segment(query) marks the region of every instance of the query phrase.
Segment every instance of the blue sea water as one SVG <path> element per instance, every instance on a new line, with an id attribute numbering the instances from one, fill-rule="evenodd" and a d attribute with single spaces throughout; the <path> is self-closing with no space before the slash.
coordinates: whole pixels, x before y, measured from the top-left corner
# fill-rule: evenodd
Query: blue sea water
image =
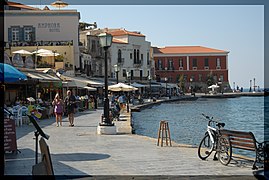
<path id="1" fill-rule="evenodd" d="M 195 101 L 182 101 L 170 103 L 164 103 L 142 111 L 133 113 L 133 126 L 136 134 L 157 138 L 159 123 L 162 119 L 168 121 L 171 134 L 171 139 L 177 143 L 198 146 L 205 133 L 207 125 L 207 121 L 201 114 L 203 113 L 209 116 L 213 116 L 215 120 L 226 123 L 225 129 L 227 129 L 253 132 L 258 141 L 264 141 L 264 125 L 265 127 L 264 118 L 264 97 L 240 97 L 236 98 L 225 98 L 221 99 L 205 98 L 200 98 Z"/>

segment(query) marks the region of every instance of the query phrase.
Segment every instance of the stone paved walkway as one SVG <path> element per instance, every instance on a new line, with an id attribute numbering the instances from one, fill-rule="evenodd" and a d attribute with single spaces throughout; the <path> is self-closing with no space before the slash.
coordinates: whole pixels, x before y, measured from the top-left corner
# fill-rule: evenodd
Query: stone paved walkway
<path id="1" fill-rule="evenodd" d="M 199 160 L 197 153 L 197 148 L 174 144 L 173 147 L 165 147 L 156 146 L 156 139 L 130 134 L 106 135 L 97 135 L 96 131 L 102 111 L 100 108 L 99 110 L 82 112 L 76 114 L 74 127 L 68 127 L 67 117 L 63 119 L 63 127 L 57 127 L 54 118 L 38 121 L 44 132 L 50 136 L 49 140 L 45 140 L 49 146 L 55 175 L 116 175 L 209 175 L 247 175 L 250 179 L 254 178 L 251 166 L 251 162 L 233 161 L 228 166 L 224 166 L 217 161 L 213 161 L 212 158 L 206 161 Z M 17 145 L 21 153 L 16 154 L 6 153 L 5 175 L 31 175 L 32 167 L 35 163 L 35 153 L 34 126 L 30 125 L 24 125 L 21 127 L 17 127 Z"/>

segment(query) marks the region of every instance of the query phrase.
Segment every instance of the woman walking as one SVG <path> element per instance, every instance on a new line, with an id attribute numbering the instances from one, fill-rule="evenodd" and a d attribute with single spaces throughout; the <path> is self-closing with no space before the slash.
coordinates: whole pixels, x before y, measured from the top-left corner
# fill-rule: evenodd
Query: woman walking
<path id="1" fill-rule="evenodd" d="M 69 89 L 67 92 L 67 95 L 64 101 L 65 103 L 66 108 L 67 112 L 70 125 L 68 126 L 73 127 L 74 125 L 74 115 L 75 107 L 76 99 L 75 97 Z"/>
<path id="2" fill-rule="evenodd" d="M 60 121 L 60 126 L 62 126 L 62 122 L 63 106 L 63 101 L 60 97 L 58 93 L 55 96 L 55 97 L 52 103 L 54 106 L 54 111 L 56 119 L 56 126 L 59 127 L 59 123 Z"/>

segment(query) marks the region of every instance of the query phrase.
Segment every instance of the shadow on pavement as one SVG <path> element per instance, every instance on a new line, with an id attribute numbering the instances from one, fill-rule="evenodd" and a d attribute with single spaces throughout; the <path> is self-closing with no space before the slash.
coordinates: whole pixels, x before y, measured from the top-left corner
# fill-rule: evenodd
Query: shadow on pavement
<path id="1" fill-rule="evenodd" d="M 21 153 L 15 154 L 17 153 L 6 153 L 5 156 L 5 175 L 28 175 L 32 174 L 32 166 L 35 165 L 35 151 L 32 150 L 27 148 L 28 149 L 20 149 Z M 64 154 L 51 154 L 51 155 L 54 171 L 57 172 L 57 167 L 61 167 L 60 173 L 61 172 L 71 171 L 73 175 L 74 174 L 83 175 L 88 175 L 83 172 L 77 169 L 60 162 L 67 161 L 93 161 L 105 159 L 110 157 L 111 156 L 107 154 L 89 153 L 66 153 Z M 38 156 L 40 162 L 40 152 Z"/>
<path id="2" fill-rule="evenodd" d="M 52 160 L 67 161 L 89 161 L 105 159 L 110 157 L 110 155 L 106 154 L 89 153 L 68 153 L 64 154 L 51 154 Z"/>

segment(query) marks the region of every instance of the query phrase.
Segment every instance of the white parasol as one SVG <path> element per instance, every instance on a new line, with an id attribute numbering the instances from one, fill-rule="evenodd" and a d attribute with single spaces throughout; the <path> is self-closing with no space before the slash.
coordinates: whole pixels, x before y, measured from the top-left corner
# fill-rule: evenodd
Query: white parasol
<path id="1" fill-rule="evenodd" d="M 108 90 L 113 91 L 129 91 L 138 90 L 138 88 L 131 86 L 123 83 L 120 83 L 116 84 L 108 86 Z"/>
<path id="2" fill-rule="evenodd" d="M 31 55 L 32 53 L 28 51 L 22 49 L 20 50 L 14 51 L 11 53 L 16 54 L 27 55 Z"/>
<path id="3" fill-rule="evenodd" d="M 213 91 L 218 88 L 220 87 L 216 84 L 214 86 L 214 84 L 208 87 L 208 88 L 213 90 L 211 91 Z"/>

